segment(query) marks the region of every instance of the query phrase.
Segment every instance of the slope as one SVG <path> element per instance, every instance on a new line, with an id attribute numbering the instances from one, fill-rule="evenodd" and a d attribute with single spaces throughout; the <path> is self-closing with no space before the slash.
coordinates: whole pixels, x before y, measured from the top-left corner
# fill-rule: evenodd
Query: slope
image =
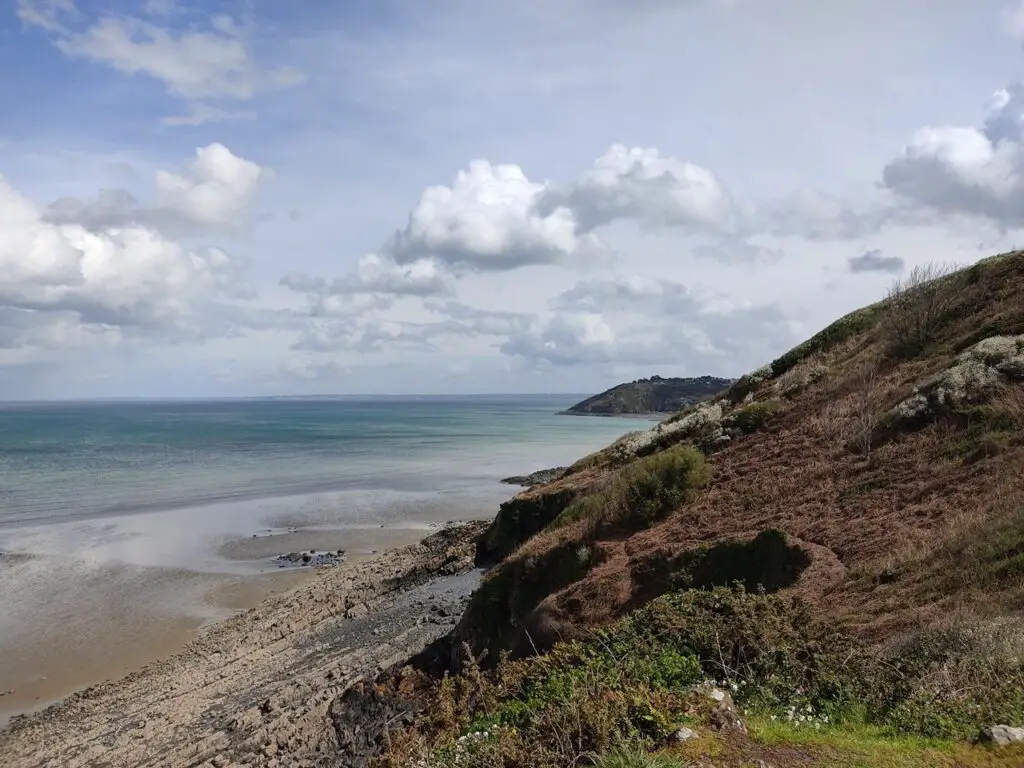
<path id="1" fill-rule="evenodd" d="M 658 375 L 621 384 L 569 407 L 564 413 L 571 414 L 604 415 L 670 413 L 708 397 L 718 394 L 731 384 L 733 380 L 707 376 L 692 378 L 663 378 Z"/>
<path id="2" fill-rule="evenodd" d="M 503 507 L 477 551 L 480 563 L 492 565 L 447 647 L 463 650 L 461 676 L 432 693 L 434 705 L 448 701 L 451 722 L 422 718 L 392 755 L 428 754 L 435 765 L 655 765 L 643 756 L 688 722 L 715 730 L 663 764 L 680 765 L 718 754 L 716 765 L 750 765 L 759 759 L 797 765 L 1020 765 L 1024 754 L 954 746 L 1003 718 L 1024 720 L 1024 475 L 1024 253 L 1013 251 L 956 272 L 935 268 L 916 270 L 883 301 L 842 318 L 797 348 L 737 381 L 720 397 L 693 406 L 579 461 L 548 485 L 528 489 Z M 718 706 L 710 714 L 693 687 L 702 676 L 730 684 L 748 713 L 750 726 L 732 732 Z M 489 760 L 435 761 L 455 728 L 497 748 Z M 804 721 L 846 728 L 819 744 L 792 729 Z M 620 759 L 604 753 L 624 741 L 640 752 Z"/>

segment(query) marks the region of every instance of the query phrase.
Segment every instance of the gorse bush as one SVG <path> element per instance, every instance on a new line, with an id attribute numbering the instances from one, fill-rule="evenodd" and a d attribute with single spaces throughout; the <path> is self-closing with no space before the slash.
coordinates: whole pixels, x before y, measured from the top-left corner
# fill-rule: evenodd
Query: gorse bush
<path id="1" fill-rule="evenodd" d="M 723 420 L 723 426 L 727 429 L 736 429 L 745 434 L 750 434 L 762 430 L 781 413 L 781 404 L 777 401 L 771 400 L 769 401 L 751 403 L 735 411 Z"/>
<path id="2" fill-rule="evenodd" d="M 550 525 L 555 528 L 580 520 L 585 520 L 594 532 L 635 531 L 644 528 L 655 522 L 680 504 L 691 499 L 695 493 L 710 481 L 711 471 L 700 451 L 690 445 L 681 445 L 636 460 L 611 477 L 605 486 L 571 503 Z"/>

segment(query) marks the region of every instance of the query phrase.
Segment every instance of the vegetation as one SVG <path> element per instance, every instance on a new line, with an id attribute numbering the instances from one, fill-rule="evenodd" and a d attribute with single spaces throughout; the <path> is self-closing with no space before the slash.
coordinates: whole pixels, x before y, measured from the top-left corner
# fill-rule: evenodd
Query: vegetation
<path id="1" fill-rule="evenodd" d="M 621 384 L 572 406 L 565 412 L 575 414 L 614 415 L 627 414 L 670 413 L 723 391 L 731 384 L 733 380 L 707 376 L 696 378 L 665 378 L 654 376 L 649 378 Z"/>
<path id="2" fill-rule="evenodd" d="M 955 305 L 961 276 L 955 273 L 955 265 L 933 264 L 916 266 L 904 279 L 895 281 L 887 296 L 884 324 L 889 351 L 898 357 L 911 357 L 920 353 L 934 340 L 942 324 Z"/>
<path id="3" fill-rule="evenodd" d="M 462 660 L 443 681 L 427 678 L 425 716 L 395 735 L 384 764 L 445 768 L 573 766 L 641 767 L 789 765 L 892 768 L 1024 766 L 1024 745 L 996 749 L 973 744 L 982 728 L 998 724 L 1024 726 L 1024 422 L 1024 252 L 1014 252 L 954 272 L 946 267 L 919 268 L 895 285 L 886 299 L 842 318 L 780 358 L 737 381 L 720 397 L 687 406 L 651 429 L 630 434 L 575 464 L 549 486 L 530 490 L 501 511 L 491 539 L 498 561 L 475 593 L 452 641 L 465 644 Z"/>
<path id="4" fill-rule="evenodd" d="M 802 742 L 812 749 L 820 744 L 816 734 L 832 732 L 848 752 L 884 755 L 894 765 L 923 765 L 928 756 L 953 754 L 951 740 L 972 738 L 986 723 L 1024 718 L 1023 662 L 1001 667 L 1003 674 L 993 677 L 993 665 L 978 654 L 978 640 L 961 633 L 924 635 L 886 654 L 878 654 L 842 630 L 813 621 L 807 607 L 783 597 L 717 587 L 711 590 L 685 590 L 663 596 L 608 629 L 595 632 L 585 641 L 559 644 L 545 655 L 501 663 L 492 673 L 483 673 L 467 654 L 465 671 L 438 684 L 427 717 L 398 737 L 384 764 L 471 768 L 501 766 L 646 765 L 687 765 L 686 751 L 672 739 L 679 729 L 687 726 L 697 738 L 684 748 L 706 752 L 719 740 L 772 744 Z M 709 681 L 730 692 L 744 714 L 758 724 L 747 737 L 722 720 L 724 708 L 707 693 Z M 970 766 L 974 752 L 960 749 Z M 649 750 L 664 749 L 660 756 L 648 757 Z"/>

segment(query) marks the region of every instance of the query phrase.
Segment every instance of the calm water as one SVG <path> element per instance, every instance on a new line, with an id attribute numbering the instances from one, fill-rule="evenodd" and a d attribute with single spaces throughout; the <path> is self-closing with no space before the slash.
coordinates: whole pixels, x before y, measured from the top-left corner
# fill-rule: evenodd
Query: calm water
<path id="1" fill-rule="evenodd" d="M 396 492 L 418 496 L 442 494 L 473 495 L 474 489 L 488 489 L 487 498 L 514 490 L 495 485 L 501 477 L 571 461 L 643 423 L 630 420 L 558 416 L 554 414 L 579 398 L 568 396 L 547 396 L 354 400 L 252 400 L 185 402 L 0 405 L 0 528 L 196 507 L 224 502 L 300 496 L 331 491 Z"/>

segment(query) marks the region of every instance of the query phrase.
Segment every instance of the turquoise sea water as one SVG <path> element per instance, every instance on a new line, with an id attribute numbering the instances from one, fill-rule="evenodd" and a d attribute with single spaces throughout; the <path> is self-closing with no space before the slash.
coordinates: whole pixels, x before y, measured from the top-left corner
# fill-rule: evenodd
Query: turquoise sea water
<path id="1" fill-rule="evenodd" d="M 474 496 L 487 503 L 514 490 L 497 484 L 499 478 L 574 460 L 644 423 L 633 420 L 557 416 L 556 412 L 578 399 L 568 395 L 503 397 L 202 401 L 0 405 L 0 528 L 212 505 L 343 491 L 352 499 L 355 492 L 436 499 L 448 494 L 470 505 Z M 366 504 L 352 504 L 367 516 Z M 335 509 L 332 519 L 345 514 Z"/>

